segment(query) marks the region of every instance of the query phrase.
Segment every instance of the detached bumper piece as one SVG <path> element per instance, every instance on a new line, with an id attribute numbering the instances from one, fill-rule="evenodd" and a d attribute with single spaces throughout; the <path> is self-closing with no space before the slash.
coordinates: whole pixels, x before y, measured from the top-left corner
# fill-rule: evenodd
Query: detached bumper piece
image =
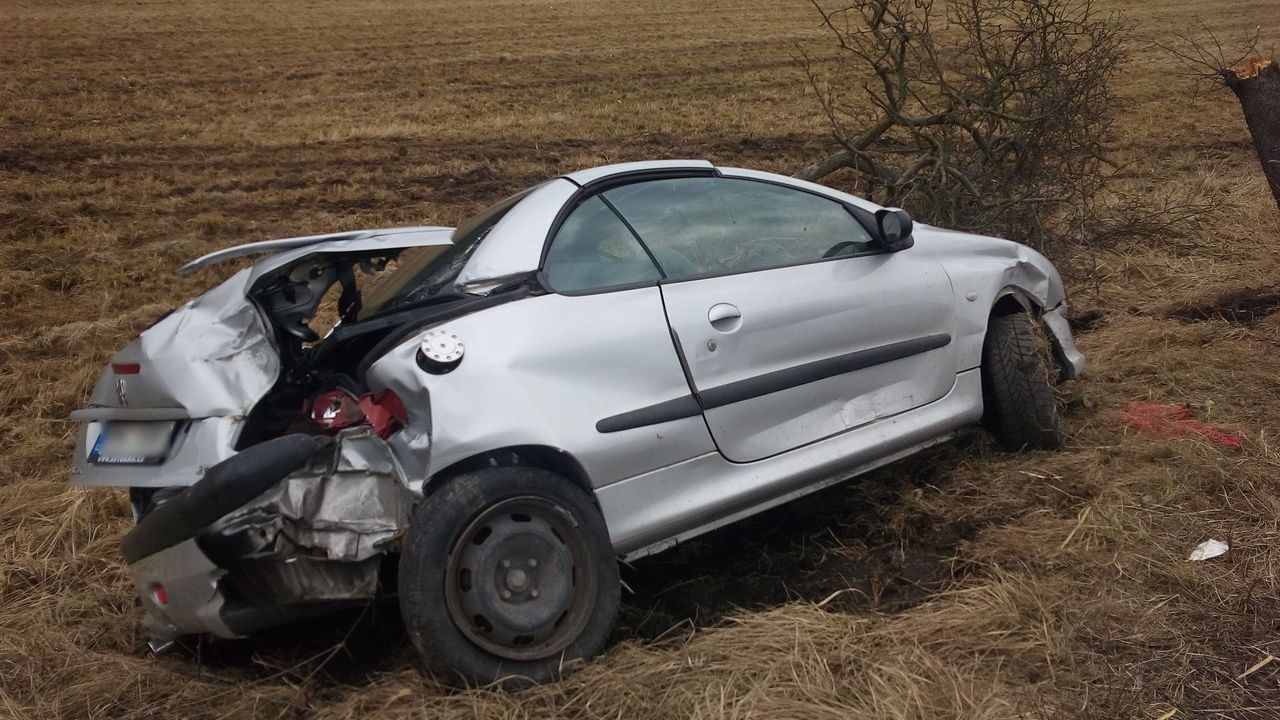
<path id="1" fill-rule="evenodd" d="M 1085 370 L 1086 362 L 1084 355 L 1077 349 L 1066 316 L 1066 306 L 1065 302 L 1043 314 L 1042 321 L 1048 329 L 1052 338 L 1053 352 L 1060 371 L 1058 380 L 1065 381 L 1078 377 Z"/>
<path id="2" fill-rule="evenodd" d="M 208 633 L 229 639 L 375 597 L 383 555 L 396 549 L 416 497 L 401 481 L 390 447 L 365 427 L 340 432 L 336 438 L 290 435 L 256 445 L 209 469 L 203 479 L 152 510 L 123 540 L 123 552 L 147 612 L 144 624 L 154 649 L 161 649 L 184 634 Z"/>

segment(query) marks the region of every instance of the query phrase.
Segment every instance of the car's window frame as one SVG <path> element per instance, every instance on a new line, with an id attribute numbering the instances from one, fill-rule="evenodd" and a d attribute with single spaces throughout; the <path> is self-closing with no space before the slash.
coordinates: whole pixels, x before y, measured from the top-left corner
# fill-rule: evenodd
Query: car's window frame
<path id="1" fill-rule="evenodd" d="M 766 179 L 724 176 L 717 172 L 699 172 L 651 173 L 618 182 L 599 183 L 581 189 L 559 212 L 544 241 L 538 272 L 539 281 L 548 292 L 570 296 L 592 295 L 607 292 L 617 292 L 647 287 L 759 272 L 887 254 L 893 252 L 883 247 L 883 240 L 876 228 L 874 213 L 835 197 L 805 188 Z M 872 247 L 862 252 L 836 255 L 831 257 L 736 270 L 714 271 L 670 278 L 647 243 L 623 214 L 603 194 L 609 191 L 621 187 L 658 181 L 709 177 L 715 179 L 766 184 L 823 199 L 843 208 L 872 240 Z M 578 291 L 559 291 L 552 289 L 546 281 L 545 268 L 551 245 L 564 223 L 580 204 L 595 196 L 600 196 L 607 206 L 622 222 L 644 250 L 659 272 L 661 279 Z"/>
<path id="2" fill-rule="evenodd" d="M 543 248 L 538 271 L 539 282 L 552 293 L 568 296 L 588 295 L 629 290 L 657 285 L 667 278 L 660 264 L 632 226 L 603 194 L 603 190 L 574 197 L 557 216 Z M 554 243 L 566 223 L 582 206 L 596 198 L 600 200 L 611 215 L 620 222 L 647 258 L 658 275 L 656 279 L 608 285 L 595 288 L 588 288 L 577 290 L 563 290 L 554 288 L 551 284 L 546 272 L 547 264 Z"/>

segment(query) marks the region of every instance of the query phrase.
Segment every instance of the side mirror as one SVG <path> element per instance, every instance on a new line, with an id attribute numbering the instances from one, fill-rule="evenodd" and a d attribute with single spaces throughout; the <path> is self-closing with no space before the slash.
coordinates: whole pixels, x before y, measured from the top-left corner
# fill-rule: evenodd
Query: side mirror
<path id="1" fill-rule="evenodd" d="M 883 208 L 874 213 L 882 245 L 888 251 L 895 252 L 912 247 L 914 243 L 912 236 L 913 222 L 911 217 L 905 210 L 894 208 Z"/>

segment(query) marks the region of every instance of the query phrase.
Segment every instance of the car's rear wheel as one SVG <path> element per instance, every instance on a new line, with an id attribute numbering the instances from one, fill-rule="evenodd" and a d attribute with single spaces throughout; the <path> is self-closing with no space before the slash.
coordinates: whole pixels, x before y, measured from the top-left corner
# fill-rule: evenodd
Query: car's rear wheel
<path id="1" fill-rule="evenodd" d="M 500 681 L 509 686 L 556 680 L 573 661 L 592 658 L 605 644 L 618 611 L 620 581 L 606 526 L 588 493 L 567 479 L 540 469 L 524 467 L 492 467 L 460 475 L 422 500 L 409 530 L 399 572 L 400 605 L 408 633 L 427 667 L 445 679 L 480 685 Z"/>
<path id="2" fill-rule="evenodd" d="M 1064 444 L 1057 406 L 1050 380 L 1052 361 L 1046 340 L 1030 316 L 1023 312 L 991 317 L 983 347 L 981 368 L 984 398 L 984 424 L 1002 445 L 1011 450 L 1058 449 Z"/>

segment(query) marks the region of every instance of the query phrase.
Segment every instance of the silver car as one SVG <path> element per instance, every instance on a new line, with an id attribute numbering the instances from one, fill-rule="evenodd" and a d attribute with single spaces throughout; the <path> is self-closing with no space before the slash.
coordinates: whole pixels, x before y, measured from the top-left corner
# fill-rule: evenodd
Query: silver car
<path id="1" fill-rule="evenodd" d="M 1062 440 L 1051 383 L 1076 376 L 1085 366 L 1068 329 L 1064 288 L 1051 262 L 1024 245 L 912 223 L 907 213 L 794 178 L 695 161 L 660 161 L 607 166 L 564 175 L 511 196 L 459 226 L 360 231 L 252 243 L 212 253 L 180 269 L 181 274 L 253 256 L 252 264 L 159 320 L 114 356 L 82 410 L 71 481 L 78 485 L 129 487 L 137 522 L 121 545 L 145 609 L 144 626 L 156 650 L 189 633 L 228 638 L 380 597 L 397 596 L 408 632 L 429 669 L 467 683 L 546 681 L 602 649 L 619 608 L 618 559 L 637 558 L 908 455 L 982 422 L 1009 449 L 1058 447 Z"/>

